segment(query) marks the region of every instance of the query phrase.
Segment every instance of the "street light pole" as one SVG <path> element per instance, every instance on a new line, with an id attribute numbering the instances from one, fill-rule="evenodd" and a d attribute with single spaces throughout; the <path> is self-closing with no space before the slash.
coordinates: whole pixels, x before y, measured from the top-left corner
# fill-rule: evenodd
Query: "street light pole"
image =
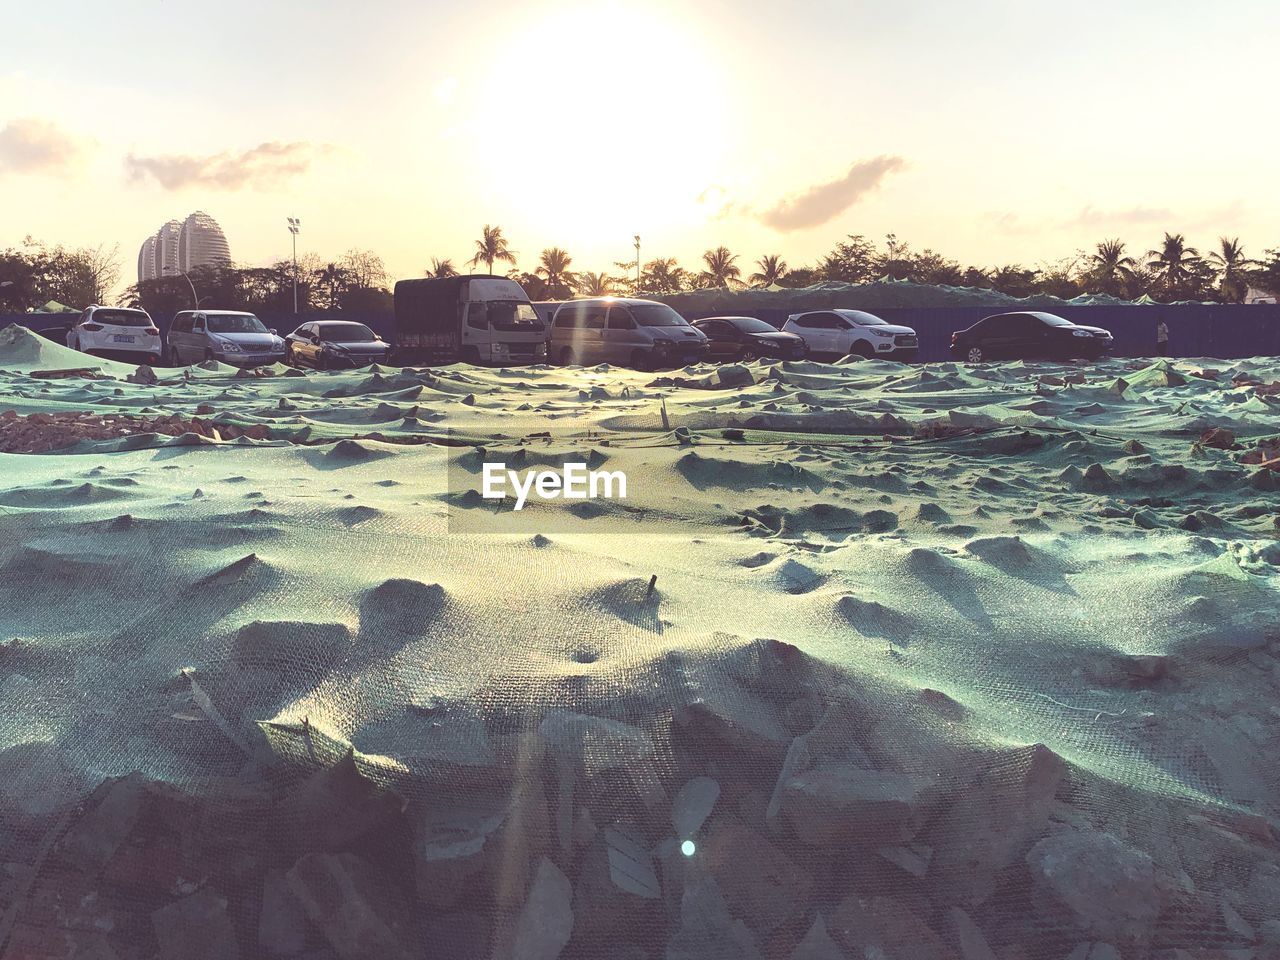
<path id="1" fill-rule="evenodd" d="M 293 307 L 295 316 L 298 312 L 297 273 L 297 239 L 300 229 L 300 219 L 292 217 L 287 218 L 289 226 L 289 230 L 292 236 L 293 258 Z"/>
<path id="2" fill-rule="evenodd" d="M 191 289 L 193 300 L 193 308 L 198 310 L 200 301 L 197 295 L 196 289 L 188 273 L 184 272 L 181 275 L 186 279 Z"/>
<path id="3" fill-rule="evenodd" d="M 640 235 L 634 235 L 634 243 L 636 254 L 636 294 L 639 295 L 641 283 L 641 260 L 640 256 L 641 240 Z"/>

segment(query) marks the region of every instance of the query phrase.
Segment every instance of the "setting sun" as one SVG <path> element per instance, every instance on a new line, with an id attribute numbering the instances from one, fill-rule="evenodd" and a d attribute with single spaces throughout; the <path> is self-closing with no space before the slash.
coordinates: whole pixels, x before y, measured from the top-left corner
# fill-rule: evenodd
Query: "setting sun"
<path id="1" fill-rule="evenodd" d="M 533 132 L 514 140 L 474 126 L 471 133 L 491 146 L 479 158 L 486 177 L 499 190 L 506 208 L 520 207 L 520 216 L 531 223 L 553 221 L 565 235 L 616 234 L 621 242 L 635 233 L 698 215 L 697 198 L 713 183 L 725 157 L 728 116 L 714 105 L 733 78 L 709 42 L 659 6 L 615 3 L 570 6 L 551 16 L 529 14 L 514 23 L 480 80 L 478 102 L 495 104 L 517 97 L 522 105 L 512 120 Z"/>

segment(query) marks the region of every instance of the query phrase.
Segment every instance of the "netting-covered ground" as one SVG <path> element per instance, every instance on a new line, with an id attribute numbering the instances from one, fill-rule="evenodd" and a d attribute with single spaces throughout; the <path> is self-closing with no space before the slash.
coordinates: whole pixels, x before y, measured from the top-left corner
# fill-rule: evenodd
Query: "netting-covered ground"
<path id="1" fill-rule="evenodd" d="M 389 370 L 249 377 L 215 364 L 132 384 L 110 363 L 99 380 L 31 375 L 67 363 L 56 346 L 8 333 L 0 344 L 0 415 L 95 411 L 137 418 L 129 435 L 38 454 L 0 454 L 0 955 L 6 958 L 369 957 L 849 960 L 1270 957 L 1280 945 L 1280 849 L 1277 845 L 1278 581 L 1275 365 L 1267 361 L 957 366 L 753 364 L 726 389 L 711 368 L 659 376 L 618 370 Z M 538 503 L 517 517 L 468 495 L 486 461 L 555 464 L 572 458 L 627 472 L 627 500 L 602 504 Z M 174 437 L 151 428 L 174 415 L 213 426 Z"/>

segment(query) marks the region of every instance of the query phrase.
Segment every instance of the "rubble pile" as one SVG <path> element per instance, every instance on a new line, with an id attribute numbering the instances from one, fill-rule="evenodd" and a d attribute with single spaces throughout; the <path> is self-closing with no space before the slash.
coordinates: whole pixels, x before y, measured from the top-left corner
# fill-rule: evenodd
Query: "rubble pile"
<path id="1" fill-rule="evenodd" d="M 548 703 L 514 713 L 494 708 L 475 730 L 442 701 L 421 706 L 442 736 L 423 767 L 387 766 L 303 724 L 263 723 L 250 742 L 249 699 L 233 704 L 224 693 L 229 676 L 207 676 L 198 703 L 253 755 L 239 775 L 181 788 L 136 774 L 108 780 L 73 805 L 44 805 L 20 821 L 12 806 L 2 806 L 0 903 L 12 916 L 5 957 L 40 958 L 449 958 L 453 960 L 864 960 L 1024 960 L 1072 958 L 1167 960 L 1280 957 L 1280 852 L 1269 820 L 1123 791 L 1041 745 L 993 746 L 964 736 L 965 709 L 939 690 L 883 690 L 776 641 L 755 641 L 730 656 L 716 682 L 695 681 L 681 704 L 655 710 L 646 726 Z M 237 639 L 237 670 L 269 674 L 299 651 L 272 649 L 272 631 L 247 627 Z M 1167 671 L 1147 671 L 1125 686 L 1171 683 Z"/>
<path id="2" fill-rule="evenodd" d="M 156 434 L 170 437 L 191 434 L 211 439 L 230 440 L 243 436 L 260 440 L 269 438 L 269 427 L 260 424 L 244 427 L 227 423 L 216 423 L 198 416 L 188 418 L 177 414 L 147 417 L 116 413 L 75 412 L 71 413 L 34 413 L 24 416 L 11 410 L 0 413 L 0 453 L 38 453 L 61 449 L 86 440 L 100 440 L 140 434 Z"/>

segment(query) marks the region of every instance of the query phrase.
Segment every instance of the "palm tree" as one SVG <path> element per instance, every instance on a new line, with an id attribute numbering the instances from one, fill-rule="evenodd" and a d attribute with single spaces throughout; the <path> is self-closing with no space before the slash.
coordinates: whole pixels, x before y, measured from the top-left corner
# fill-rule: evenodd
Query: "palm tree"
<path id="1" fill-rule="evenodd" d="M 1148 251 L 1147 255 L 1149 259 L 1146 265 L 1153 272 L 1155 281 L 1171 292 L 1185 286 L 1194 276 L 1196 269 L 1202 265 L 1197 249 L 1186 246 L 1184 235 L 1166 233 L 1160 248 Z"/>
<path id="2" fill-rule="evenodd" d="M 660 258 L 649 262 L 642 269 L 641 285 L 646 292 L 656 294 L 674 294 L 682 289 L 687 279 L 687 273 L 674 258 Z"/>
<path id="3" fill-rule="evenodd" d="M 1244 291 L 1241 288 L 1241 272 L 1255 262 L 1245 256 L 1243 247 L 1238 238 L 1229 238 L 1224 236 L 1219 238 L 1219 249 L 1210 253 L 1207 258 L 1215 267 L 1220 277 L 1220 291 L 1224 300 L 1237 300 Z"/>
<path id="4" fill-rule="evenodd" d="M 545 294 L 548 299 L 564 299 L 571 295 L 572 289 L 577 282 L 577 276 L 569 270 L 572 260 L 565 250 L 558 248 L 550 248 L 542 251 L 535 273 L 544 278 L 546 286 Z"/>
<path id="5" fill-rule="evenodd" d="M 1095 253 L 1089 256 L 1089 261 L 1093 266 L 1092 272 L 1097 278 L 1105 293 L 1116 293 L 1132 275 L 1137 262 L 1125 253 L 1125 243 L 1118 239 L 1110 239 L 1097 244 Z"/>
<path id="6" fill-rule="evenodd" d="M 741 274 L 741 269 L 733 263 L 737 259 L 737 255 L 733 254 L 724 246 L 720 246 L 715 249 L 705 251 L 702 258 L 707 267 L 700 275 L 700 279 L 714 286 L 726 288 L 731 280 L 737 280 Z"/>
<path id="7" fill-rule="evenodd" d="M 348 271 L 334 263 L 329 263 L 323 268 L 313 273 L 319 285 L 325 291 L 328 309 L 336 307 L 342 292 L 350 285 L 350 277 Z"/>
<path id="8" fill-rule="evenodd" d="M 788 266 L 780 255 L 766 255 L 756 262 L 760 270 L 750 276 L 751 283 L 767 287 L 778 283 L 788 273 Z"/>
<path id="9" fill-rule="evenodd" d="M 437 258 L 432 258 L 431 266 L 425 271 L 425 275 L 430 278 L 445 278 L 458 276 L 458 272 L 454 266 L 450 258 L 441 259 Z"/>
<path id="10" fill-rule="evenodd" d="M 586 272 L 580 275 L 577 290 L 579 294 L 589 297 L 599 297 L 610 296 L 613 291 L 613 279 L 606 274 Z"/>
<path id="11" fill-rule="evenodd" d="M 514 265 L 516 261 L 514 253 L 509 249 L 507 240 L 503 237 L 501 227 L 493 227 L 485 225 L 480 239 L 475 241 L 476 251 L 470 263 L 474 267 L 482 262 L 486 264 L 489 273 L 493 273 L 493 265 L 495 261 L 507 262 Z"/>

